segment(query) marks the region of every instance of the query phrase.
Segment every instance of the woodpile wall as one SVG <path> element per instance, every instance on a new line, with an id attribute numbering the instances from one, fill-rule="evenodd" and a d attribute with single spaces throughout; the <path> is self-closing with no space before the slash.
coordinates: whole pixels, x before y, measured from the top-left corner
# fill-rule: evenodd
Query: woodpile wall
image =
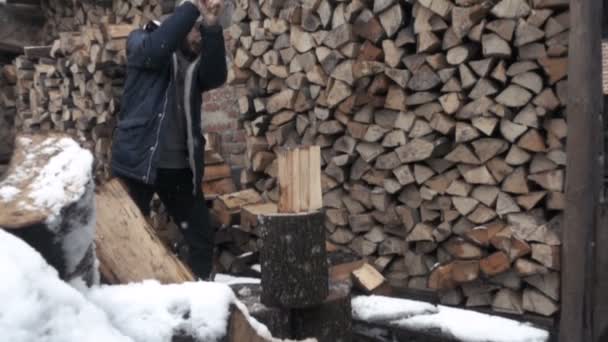
<path id="1" fill-rule="evenodd" d="M 473 307 L 490 307 L 496 311 L 518 314 L 533 313 L 552 317 L 559 309 L 560 231 L 564 201 L 565 142 L 567 127 L 565 115 L 569 17 L 568 0 L 375 0 L 331 1 L 327 0 L 259 1 L 239 0 L 231 25 L 233 63 L 229 80 L 238 87 L 241 118 L 247 134 L 246 167 L 241 176 L 242 183 L 258 190 L 266 201 L 278 201 L 276 149 L 310 144 L 322 146 L 322 179 L 328 240 L 370 259 L 394 286 L 439 290 L 443 303 Z"/>
<path id="2" fill-rule="evenodd" d="M 45 27 L 50 37 L 48 46 L 25 48 L 25 56 L 20 56 L 14 61 L 17 77 L 15 96 L 17 110 L 16 127 L 19 131 L 30 132 L 57 130 L 68 133 L 78 138 L 84 146 L 93 151 L 96 158 L 95 176 L 99 179 L 106 179 L 110 176 L 109 164 L 111 135 L 119 108 L 125 72 L 126 53 L 125 49 L 127 36 L 136 27 L 150 20 L 159 18 L 168 11 L 172 11 L 172 1 L 117 0 L 102 2 L 89 2 L 58 0 L 49 0 L 42 3 L 47 21 Z"/>

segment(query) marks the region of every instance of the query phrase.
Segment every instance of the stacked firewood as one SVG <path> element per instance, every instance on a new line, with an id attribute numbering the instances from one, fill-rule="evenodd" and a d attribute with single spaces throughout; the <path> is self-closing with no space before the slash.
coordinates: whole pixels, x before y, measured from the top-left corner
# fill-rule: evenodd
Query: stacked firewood
<path id="1" fill-rule="evenodd" d="M 66 132 L 76 137 L 96 155 L 95 175 L 99 180 L 109 178 L 109 166 L 111 134 L 116 122 L 116 115 L 119 110 L 121 93 L 124 82 L 126 57 L 126 40 L 129 33 L 143 23 L 163 15 L 163 9 L 172 10 L 157 0 L 143 1 L 116 0 L 107 4 L 96 4 L 59 0 L 52 0 L 44 4 L 47 17 L 48 32 L 56 35 L 48 46 L 26 47 L 24 56 L 19 56 L 14 63 L 17 69 L 18 128 L 25 132 L 55 130 Z"/>
<path id="2" fill-rule="evenodd" d="M 8 163 L 12 153 L 14 135 L 15 137 L 14 122 L 16 113 L 15 92 L 15 84 L 17 80 L 15 67 L 10 64 L 0 65 L 0 179 L 8 167 Z"/>
<path id="3" fill-rule="evenodd" d="M 568 0 L 421 0 L 406 2 L 388 0 L 336 2 L 326 0 L 243 2 L 238 0 L 229 31 L 233 38 L 230 82 L 241 87 L 245 95 L 238 99 L 243 125 L 247 133 L 247 169 L 242 172 L 241 182 L 262 192 L 265 199 L 278 200 L 276 148 L 310 144 L 322 146 L 322 180 L 328 239 L 369 259 L 394 285 L 440 290 L 443 303 L 472 306 L 491 306 L 498 311 L 520 314 L 528 312 L 551 316 L 559 309 L 559 232 L 564 204 L 565 139 L 568 131 L 565 116 L 569 19 Z"/>

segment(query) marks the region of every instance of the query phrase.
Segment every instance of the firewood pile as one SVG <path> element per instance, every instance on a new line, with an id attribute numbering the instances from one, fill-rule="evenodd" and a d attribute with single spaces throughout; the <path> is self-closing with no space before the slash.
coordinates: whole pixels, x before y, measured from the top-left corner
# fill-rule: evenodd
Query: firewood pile
<path id="1" fill-rule="evenodd" d="M 20 131 L 31 132 L 57 130 L 76 136 L 96 157 L 95 175 L 99 179 L 107 179 L 109 175 L 109 157 L 112 131 L 115 125 L 125 76 L 126 50 L 126 38 L 133 29 L 150 20 L 159 18 L 165 13 L 172 10 L 168 1 L 117 0 L 107 3 L 78 2 L 61 0 L 50 0 L 43 3 L 47 21 L 46 26 L 51 38 L 49 46 L 25 47 L 25 54 L 14 61 L 17 76 L 16 95 L 17 110 L 16 125 Z"/>
<path id="2" fill-rule="evenodd" d="M 239 105 L 242 123 L 247 133 L 246 169 L 242 172 L 241 183 L 260 192 L 264 200 L 278 202 L 276 148 L 318 144 L 322 149 L 322 182 L 328 240 L 367 258 L 395 286 L 440 290 L 441 302 L 516 314 L 533 313 L 551 317 L 559 310 L 560 229 L 564 199 L 566 121 L 565 117 L 569 16 L 567 0 L 417 0 L 404 2 L 391 0 L 336 2 L 327 0 L 263 1 L 237 1 L 231 28 L 233 62 L 229 74 L 230 82 L 240 88 Z"/>
<path id="3" fill-rule="evenodd" d="M 16 81 L 16 69 L 12 64 L 0 65 L 0 179 L 8 167 L 9 162 L 14 144 L 13 140 L 15 135 L 14 124 L 14 120 L 16 113 L 16 107 L 14 90 Z"/>

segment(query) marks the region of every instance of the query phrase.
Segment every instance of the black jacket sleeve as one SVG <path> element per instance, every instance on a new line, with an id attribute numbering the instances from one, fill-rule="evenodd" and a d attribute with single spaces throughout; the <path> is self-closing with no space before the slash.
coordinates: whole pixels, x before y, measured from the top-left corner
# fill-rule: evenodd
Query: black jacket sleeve
<path id="1" fill-rule="evenodd" d="M 227 69 L 225 47 L 223 35 L 223 30 L 220 25 L 208 26 L 201 25 L 201 50 L 198 74 L 198 80 L 199 86 L 202 92 L 220 87 L 226 82 L 227 74 Z"/>
<path id="2" fill-rule="evenodd" d="M 142 30 L 136 30 L 129 35 L 127 46 L 128 48 L 128 66 L 151 69 L 156 69 L 160 68 L 170 61 L 170 57 L 182 43 L 194 25 L 200 13 L 197 7 L 189 2 L 187 2 L 175 9 L 175 13 L 165 21 L 155 30 L 149 33 Z"/>

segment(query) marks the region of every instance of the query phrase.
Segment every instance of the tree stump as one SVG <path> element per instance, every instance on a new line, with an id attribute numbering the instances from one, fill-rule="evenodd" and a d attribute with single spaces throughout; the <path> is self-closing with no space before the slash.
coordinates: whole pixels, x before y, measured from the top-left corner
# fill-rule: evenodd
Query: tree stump
<path id="1" fill-rule="evenodd" d="M 260 217 L 260 222 L 263 245 L 260 254 L 262 272 L 262 303 L 270 307 L 301 308 L 322 304 L 328 295 L 328 269 L 325 246 L 325 240 L 324 215 L 322 211 L 315 212 L 295 214 L 276 214 Z"/>
<path id="2" fill-rule="evenodd" d="M 330 294 L 322 304 L 318 307 L 292 310 L 292 323 L 295 339 L 316 338 L 318 342 L 343 342 L 352 341 L 352 320 L 350 286 L 344 282 L 330 285 Z"/>
<path id="3" fill-rule="evenodd" d="M 99 276 L 96 266 L 96 255 L 94 245 L 95 217 L 93 168 L 93 157 L 89 151 L 82 148 L 67 135 L 55 134 L 45 135 L 20 135 L 16 140 L 15 151 L 5 179 L 0 184 L 0 227 L 21 238 L 34 248 L 56 269 L 63 280 L 68 281 L 79 279 L 90 285 L 98 282 Z"/>

